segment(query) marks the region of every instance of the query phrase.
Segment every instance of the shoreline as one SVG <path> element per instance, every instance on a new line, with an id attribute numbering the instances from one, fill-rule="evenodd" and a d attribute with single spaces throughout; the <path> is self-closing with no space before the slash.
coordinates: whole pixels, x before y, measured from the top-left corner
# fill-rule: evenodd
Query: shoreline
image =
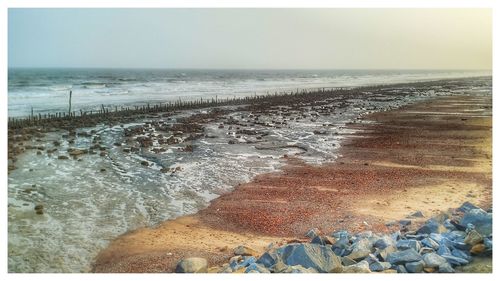
<path id="1" fill-rule="evenodd" d="M 342 229 L 355 231 L 368 230 L 387 232 L 394 228 L 385 225 L 392 220 L 399 219 L 415 211 L 421 211 L 428 217 L 467 201 L 477 204 L 486 209 L 491 207 L 491 117 L 477 117 L 471 111 L 482 108 L 471 108 L 469 104 L 480 103 L 472 97 L 450 96 L 410 105 L 396 110 L 375 113 L 364 117 L 372 123 L 347 125 L 359 131 L 341 146 L 342 156 L 333 163 L 317 167 L 304 164 L 292 157 L 288 157 L 289 164 L 281 172 L 261 175 L 212 201 L 208 207 L 191 216 L 184 216 L 161 224 L 155 228 L 138 229 L 118 237 L 97 257 L 93 267 L 93 272 L 172 272 L 178 260 L 191 256 L 209 257 L 209 266 L 220 265 L 231 257 L 233 248 L 243 244 L 263 252 L 269 243 L 279 244 L 296 239 L 302 239 L 307 230 L 316 227 L 325 232 Z M 491 110 L 491 95 L 482 101 Z M 417 220 L 410 227 L 415 227 L 425 219 Z M 425 113 L 430 107 L 435 110 L 434 114 Z M 432 194 L 434 198 L 428 198 L 427 194 Z"/>

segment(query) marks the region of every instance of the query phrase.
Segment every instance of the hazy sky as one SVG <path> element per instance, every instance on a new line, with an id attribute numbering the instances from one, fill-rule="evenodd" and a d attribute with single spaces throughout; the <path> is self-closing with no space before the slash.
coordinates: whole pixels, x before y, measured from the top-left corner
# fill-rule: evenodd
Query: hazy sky
<path id="1" fill-rule="evenodd" d="M 255 68 L 300 69 L 305 68 L 320 69 L 492 69 L 492 29 L 491 10 L 487 9 L 8 9 L 9 67 L 132 67 L 155 68 Z"/>

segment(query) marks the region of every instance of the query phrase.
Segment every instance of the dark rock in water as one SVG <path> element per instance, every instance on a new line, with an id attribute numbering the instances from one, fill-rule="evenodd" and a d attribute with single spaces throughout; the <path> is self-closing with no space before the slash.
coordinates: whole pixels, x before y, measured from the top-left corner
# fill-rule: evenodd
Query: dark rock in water
<path id="1" fill-rule="evenodd" d="M 422 261 L 416 261 L 418 262 L 414 262 L 406 263 L 405 266 L 406 270 L 410 273 L 419 273 L 423 272 L 424 264 L 424 262 Z"/>
<path id="2" fill-rule="evenodd" d="M 455 266 L 468 264 L 470 262 L 467 260 L 462 258 L 456 257 L 452 255 L 442 255 L 442 257 L 446 259 L 451 265 L 455 265 Z"/>
<path id="3" fill-rule="evenodd" d="M 449 263 L 444 263 L 439 266 L 439 268 L 438 272 L 441 273 L 455 273 L 455 271 Z"/>
<path id="4" fill-rule="evenodd" d="M 460 220 L 460 225 L 467 226 L 469 223 L 474 225 L 476 231 L 482 235 L 487 236 L 492 233 L 492 213 L 487 213 L 481 209 L 473 209 L 465 213 L 461 221 Z"/>
<path id="5" fill-rule="evenodd" d="M 420 250 L 421 246 L 421 242 L 414 239 L 409 239 L 411 240 L 399 240 L 396 245 L 396 247 L 400 250 L 413 249 L 417 252 Z"/>
<path id="6" fill-rule="evenodd" d="M 425 264 L 425 267 L 438 267 L 443 264 L 448 262 L 447 261 L 447 260 L 439 255 L 434 253 L 428 253 L 424 255 L 423 256 L 423 260 Z"/>
<path id="7" fill-rule="evenodd" d="M 294 265 L 301 265 L 307 268 L 311 267 L 315 269 L 319 272 L 342 272 L 342 266 L 340 258 L 334 254 L 334 252 L 328 247 L 315 244 L 306 243 L 302 244 L 295 244 L 290 244 L 281 249 L 283 262 L 287 265 L 293 266 Z"/>
<path id="8" fill-rule="evenodd" d="M 44 206 L 40 204 L 39 204 L 35 206 L 34 209 L 36 214 L 40 215 L 44 214 Z"/>
<path id="9" fill-rule="evenodd" d="M 202 258 L 188 258 L 181 260 L 177 265 L 175 272 L 178 273 L 207 273 L 208 268 L 208 264 L 206 259 Z"/>
<path id="10" fill-rule="evenodd" d="M 352 245 L 352 252 L 347 256 L 350 258 L 354 260 L 358 260 L 364 258 L 370 254 L 372 249 L 372 244 L 368 239 L 364 238 L 363 238 Z"/>
<path id="11" fill-rule="evenodd" d="M 149 162 L 147 161 L 141 161 L 141 165 L 145 166 L 149 166 Z"/>
<path id="12" fill-rule="evenodd" d="M 433 219 L 431 219 L 427 221 L 426 222 L 421 228 L 420 227 L 417 231 L 418 234 L 423 234 L 438 233 L 442 233 L 446 231 L 446 228 L 435 220 Z"/>
<path id="13" fill-rule="evenodd" d="M 279 260 L 279 256 L 275 253 L 265 252 L 257 261 L 257 263 L 262 264 L 267 268 L 269 268 L 276 264 Z"/>
<path id="14" fill-rule="evenodd" d="M 57 159 L 64 160 L 69 159 L 68 156 L 62 155 L 61 155 L 57 157 L 59 158 Z"/>
<path id="15" fill-rule="evenodd" d="M 430 238 L 425 238 L 421 241 L 422 245 L 424 245 L 426 247 L 432 248 L 436 250 L 438 249 L 440 245 L 437 242 Z"/>
<path id="16" fill-rule="evenodd" d="M 384 249 L 390 245 L 394 245 L 397 243 L 389 236 L 383 236 L 383 237 L 379 239 L 375 242 L 373 246 L 379 249 Z"/>
<path id="17" fill-rule="evenodd" d="M 402 264 L 406 264 L 406 263 L 419 261 L 422 259 L 418 252 L 416 251 L 412 248 L 402 251 L 395 252 L 388 254 L 387 258 L 387 262 L 398 265 Z"/>
<path id="18" fill-rule="evenodd" d="M 461 250 L 457 249 L 453 249 L 451 252 L 452 255 L 456 257 L 470 261 L 471 260 L 471 256 L 465 252 Z"/>
<path id="19" fill-rule="evenodd" d="M 469 202 L 466 202 L 462 204 L 457 210 L 458 210 L 465 213 L 468 212 L 473 209 L 478 209 L 480 208 L 476 206 Z"/>

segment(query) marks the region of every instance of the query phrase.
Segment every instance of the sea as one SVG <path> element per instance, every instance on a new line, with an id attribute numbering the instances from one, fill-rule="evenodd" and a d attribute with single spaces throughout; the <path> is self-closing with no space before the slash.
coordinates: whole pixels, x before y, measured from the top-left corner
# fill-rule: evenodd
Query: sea
<path id="1" fill-rule="evenodd" d="M 166 146 L 160 153 L 145 148 L 133 153 L 124 153 L 123 147 L 131 145 L 125 134 L 125 129 L 140 126 L 148 128 L 150 135 L 166 134 L 149 126 L 152 120 L 147 116 L 130 123 L 109 126 L 104 124 L 77 130 L 91 133 L 91 137 L 77 136 L 73 143 L 61 137 L 68 132 L 49 132 L 43 137 L 32 139 L 33 144 L 45 150 L 28 150 L 19 156 L 15 164 L 17 168 L 8 174 L 8 272 L 89 272 L 97 254 L 119 235 L 140 227 L 154 227 L 163 221 L 196 212 L 222 194 L 262 173 L 278 171 L 285 165 L 284 154 L 296 155 L 307 163 L 315 165 L 335 160 L 344 138 L 353 132 L 344 124 L 357 121 L 360 115 L 395 107 L 441 94 L 439 89 L 423 92 L 404 89 L 404 93 L 391 98 L 379 97 L 342 100 L 343 107 L 336 109 L 336 114 L 301 119 L 275 115 L 259 117 L 263 123 L 286 122 L 286 126 L 256 126 L 256 130 L 267 133 L 260 141 L 249 136 L 237 137 L 217 122 L 210 122 L 204 126 L 206 137 L 190 142 L 195 149 L 191 152 L 182 152 L 183 143 Z M 22 117 L 31 114 L 59 112 L 67 110 L 69 90 L 73 93 L 73 109 L 91 111 L 102 106 L 130 106 L 151 103 L 217 97 L 221 98 L 328 87 L 349 87 L 479 76 L 491 76 L 491 71 L 421 71 L 351 70 L 160 70 L 95 69 L 9 69 L 8 86 L 8 117 Z M 104 158 L 98 154 L 83 155 L 77 160 L 60 160 L 57 155 L 67 155 L 66 151 L 71 148 L 87 149 L 97 137 L 107 149 Z M 206 113 L 207 109 L 179 111 L 168 118 L 158 117 L 166 124 L 173 124 L 176 119 L 199 113 Z M 250 122 L 249 112 L 234 111 L 228 114 L 240 123 Z M 480 94 L 491 94 L 491 85 L 465 90 Z M 35 214 L 34 207 L 40 204 L 44 206 L 44 215 Z M 273 146 L 277 149 L 257 149 L 257 145 Z M 175 170 L 175 173 L 163 173 L 164 168 Z M 58 149 L 53 154 L 45 153 L 49 149 Z M 142 161 L 148 161 L 151 165 L 143 166 Z M 162 147 L 160 143 L 154 143 L 153 147 Z M 317 135 L 317 130 L 326 131 Z"/>

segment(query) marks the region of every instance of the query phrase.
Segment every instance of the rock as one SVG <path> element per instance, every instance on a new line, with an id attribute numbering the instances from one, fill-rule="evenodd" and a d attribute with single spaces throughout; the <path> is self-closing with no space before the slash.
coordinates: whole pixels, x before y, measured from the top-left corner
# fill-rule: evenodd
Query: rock
<path id="1" fill-rule="evenodd" d="M 404 265 L 397 265 L 396 268 L 397 273 L 408 273 Z"/>
<path id="2" fill-rule="evenodd" d="M 411 248 L 403 251 L 394 252 L 387 255 L 387 262 L 398 265 L 405 264 L 410 262 L 414 262 L 419 261 L 422 259 L 418 252 Z"/>
<path id="3" fill-rule="evenodd" d="M 141 161 L 141 165 L 145 166 L 149 166 L 149 162 L 147 161 Z"/>
<path id="4" fill-rule="evenodd" d="M 418 262 L 414 262 L 406 263 L 405 266 L 406 270 L 410 273 L 419 273 L 423 272 L 424 264 L 424 262 L 422 261 L 416 261 Z"/>
<path id="5" fill-rule="evenodd" d="M 332 272 L 342 272 L 342 266 L 340 258 L 328 247 L 309 243 L 300 244 L 294 243 L 296 244 L 290 244 L 277 250 L 282 249 L 282 258 L 284 263 L 291 266 L 296 265 L 301 265 L 307 268 L 314 268 L 319 272 L 323 272 L 327 273 Z"/>
<path id="6" fill-rule="evenodd" d="M 258 254 L 255 250 L 251 248 L 246 246 L 241 245 L 237 247 L 236 247 L 233 252 L 234 252 L 234 255 L 249 256 L 257 256 Z"/>
<path id="7" fill-rule="evenodd" d="M 343 267 L 342 273 L 370 273 L 371 271 L 369 267 L 369 265 L 367 261 L 362 261 L 358 263 L 353 265 Z"/>
<path id="8" fill-rule="evenodd" d="M 413 217 L 420 218 L 424 217 L 423 213 L 421 211 L 417 211 L 411 214 L 410 215 L 409 217 Z"/>
<path id="9" fill-rule="evenodd" d="M 378 256 L 383 260 L 386 261 L 387 259 L 388 254 L 392 253 L 397 252 L 397 248 L 395 246 L 391 245 L 389 245 L 389 246 L 380 251 Z"/>
<path id="10" fill-rule="evenodd" d="M 63 160 L 69 159 L 68 156 L 63 155 L 59 155 L 58 158 L 58 159 Z"/>
<path id="11" fill-rule="evenodd" d="M 262 264 L 267 268 L 269 268 L 276 264 L 279 260 L 279 256 L 275 253 L 265 252 L 257 261 L 257 263 Z"/>
<path id="12" fill-rule="evenodd" d="M 483 244 L 478 244 L 474 245 L 470 250 L 470 253 L 474 255 L 478 255 L 484 252 L 486 248 L 487 247 Z"/>
<path id="13" fill-rule="evenodd" d="M 350 237 L 350 235 L 348 231 L 344 230 L 341 231 L 333 232 L 331 236 L 337 239 L 343 239 L 341 238 L 349 239 Z"/>
<path id="14" fill-rule="evenodd" d="M 419 252 L 420 255 L 423 255 L 429 253 L 434 253 L 435 251 L 435 249 L 427 247 L 422 247 Z"/>
<path id="15" fill-rule="evenodd" d="M 311 243 L 315 244 L 324 245 L 326 244 L 325 239 L 321 236 L 317 236 L 313 238 L 311 242 Z"/>
<path id="16" fill-rule="evenodd" d="M 348 238 L 340 238 L 332 245 L 332 249 L 336 255 L 340 256 L 344 256 L 349 253 L 350 246 Z"/>
<path id="17" fill-rule="evenodd" d="M 405 219 L 401 220 L 399 222 L 400 225 L 405 226 L 411 225 L 411 220 Z"/>
<path id="18" fill-rule="evenodd" d="M 447 263 L 447 260 L 439 255 L 434 253 L 428 253 L 424 255 L 423 256 L 423 261 L 425 262 L 425 266 L 428 267 L 434 268 L 435 267 L 439 267 L 441 264 L 446 263 Z"/>
<path id="19" fill-rule="evenodd" d="M 425 224 L 417 230 L 417 233 L 420 234 L 441 233 L 445 232 L 447 231 L 445 227 L 434 219 L 428 219 Z"/>
<path id="20" fill-rule="evenodd" d="M 465 213 L 473 209 L 478 209 L 480 208 L 476 206 L 469 202 L 466 202 L 462 204 L 457 210 L 458 210 Z"/>
<path id="21" fill-rule="evenodd" d="M 480 234 L 474 229 L 475 230 L 471 230 L 467 235 L 464 240 L 464 243 L 469 244 L 467 245 L 473 246 L 483 241 L 483 236 Z"/>
<path id="22" fill-rule="evenodd" d="M 369 268 L 372 271 L 379 272 L 384 271 L 391 268 L 391 264 L 388 262 L 384 262 L 376 261 L 372 263 L 370 263 Z"/>
<path id="23" fill-rule="evenodd" d="M 397 243 L 389 236 L 383 236 L 383 237 L 377 240 L 373 245 L 375 247 L 379 249 L 384 249 L 391 245 L 395 245 Z"/>
<path id="24" fill-rule="evenodd" d="M 77 156 L 87 153 L 87 151 L 80 149 L 69 149 L 68 152 L 70 156 Z"/>
<path id="25" fill-rule="evenodd" d="M 206 259 L 202 258 L 193 257 L 191 258 L 182 259 L 178 264 L 175 270 L 176 273 L 207 273 L 208 271 L 208 264 Z"/>
<path id="26" fill-rule="evenodd" d="M 421 240 L 422 245 L 424 245 L 426 247 L 431 248 L 435 250 L 437 250 L 439 247 L 440 246 L 437 242 L 430 238 L 423 238 L 425 239 Z"/>
<path id="27" fill-rule="evenodd" d="M 357 262 L 352 259 L 346 256 L 341 258 L 342 265 L 347 266 L 353 265 L 356 264 L 356 263 Z"/>
<path id="28" fill-rule="evenodd" d="M 439 268 L 438 272 L 441 273 L 455 273 L 455 271 L 449 263 L 444 263 L 439 266 Z"/>
<path id="29" fill-rule="evenodd" d="M 351 254 L 348 255 L 348 257 L 354 260 L 357 260 L 362 259 L 369 255 L 371 253 L 372 245 L 372 244 L 368 239 L 364 238 L 360 240 L 353 244 Z"/>
<path id="30" fill-rule="evenodd" d="M 476 231 L 480 234 L 484 236 L 489 236 L 492 232 L 492 214 L 488 213 L 481 209 L 472 209 L 466 212 L 460 222 L 460 225 L 465 226 L 470 223 L 474 225 Z"/>
<path id="31" fill-rule="evenodd" d="M 334 245 L 335 244 L 337 240 L 335 238 L 328 236 L 323 236 L 323 241 L 324 239 L 325 244 L 332 245 Z"/>
<path id="32" fill-rule="evenodd" d="M 466 252 L 462 251 L 458 249 L 453 249 L 451 252 L 453 256 L 467 260 L 470 260 L 471 258 L 471 256 Z"/>
<path id="33" fill-rule="evenodd" d="M 447 255 L 451 255 L 451 251 L 450 250 L 446 245 L 442 244 L 441 244 L 438 249 L 437 252 L 440 256 Z"/>
<path id="34" fill-rule="evenodd" d="M 255 273 L 270 273 L 270 271 L 264 266 L 260 264 L 256 263 L 252 263 L 246 268 L 245 273 L 250 273 L 250 271 L 255 271 Z"/>
<path id="35" fill-rule="evenodd" d="M 464 265 L 469 263 L 469 261 L 465 259 L 453 256 L 454 255 L 442 255 L 442 257 L 446 259 L 451 265 L 456 265 L 456 266 L 460 265 Z"/>
<path id="36" fill-rule="evenodd" d="M 305 234 L 305 236 L 310 238 L 311 239 L 312 239 L 320 235 L 320 233 L 319 229 L 315 228 L 311 229 Z"/>
<path id="37" fill-rule="evenodd" d="M 436 272 L 436 268 L 428 267 L 424 267 L 423 271 L 427 273 L 432 273 Z"/>
<path id="38" fill-rule="evenodd" d="M 319 271 L 317 271 L 313 268 L 306 268 L 301 265 L 295 265 L 293 266 L 289 266 L 284 270 L 280 272 L 283 273 L 316 273 Z"/>
<path id="39" fill-rule="evenodd" d="M 410 239 L 408 240 L 400 240 L 396 243 L 396 247 L 400 250 L 413 249 L 417 252 L 420 250 L 421 246 L 421 242 L 414 239 Z"/>
<path id="40" fill-rule="evenodd" d="M 272 272 L 276 273 L 280 273 L 284 271 L 288 268 L 288 266 L 284 264 L 281 260 L 278 260 L 274 265 L 269 268 Z"/>

